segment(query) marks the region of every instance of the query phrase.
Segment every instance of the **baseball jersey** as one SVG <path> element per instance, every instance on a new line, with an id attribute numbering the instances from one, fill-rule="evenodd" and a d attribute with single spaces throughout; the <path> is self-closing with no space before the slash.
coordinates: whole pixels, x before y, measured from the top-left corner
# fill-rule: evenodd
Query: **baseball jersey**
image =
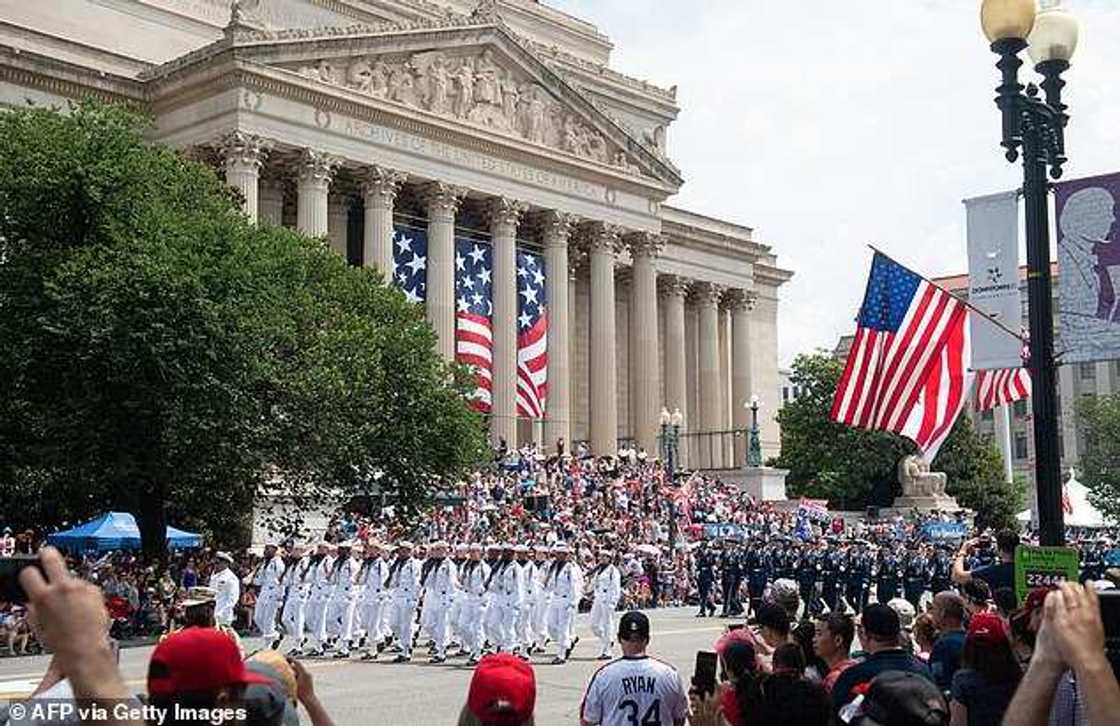
<path id="1" fill-rule="evenodd" d="M 592 676 L 586 691 L 581 710 L 581 719 L 588 723 L 604 726 L 670 726 L 685 719 L 689 708 L 688 697 L 676 669 L 666 663 L 648 656 L 618 658 L 604 665 Z"/>

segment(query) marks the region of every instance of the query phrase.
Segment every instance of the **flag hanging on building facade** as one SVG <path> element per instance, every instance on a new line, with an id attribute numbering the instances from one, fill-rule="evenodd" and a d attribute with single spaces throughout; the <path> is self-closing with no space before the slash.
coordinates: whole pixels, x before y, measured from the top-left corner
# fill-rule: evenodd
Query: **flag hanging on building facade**
<path id="1" fill-rule="evenodd" d="M 976 376 L 974 401 L 975 411 L 985 411 L 1020 400 L 1029 398 L 1031 394 L 1031 378 L 1028 370 L 1022 367 L 978 371 Z"/>
<path id="2" fill-rule="evenodd" d="M 393 281 L 411 303 L 423 303 L 426 298 L 426 271 L 428 240 L 426 230 L 420 228 L 403 225 L 394 226 L 393 240 Z"/>
<path id="3" fill-rule="evenodd" d="M 856 335 L 834 398 L 831 418 L 841 424 L 864 429 L 889 431 L 912 437 L 928 460 L 932 460 L 961 409 L 970 387 L 969 354 L 966 308 L 963 302 L 877 251 L 874 258 L 863 304 L 859 315 Z"/>
<path id="4" fill-rule="evenodd" d="M 518 316 L 517 321 L 517 385 L 516 406 L 518 416 L 536 419 L 544 418 L 547 393 L 547 342 L 548 320 L 546 304 L 546 280 L 543 267 L 543 258 L 534 252 L 517 251 Z"/>
<path id="5" fill-rule="evenodd" d="M 475 408 L 482 413 L 490 413 L 492 405 L 492 355 L 493 347 L 492 324 L 492 249 L 490 245 L 473 239 L 460 238 L 456 240 L 455 278 L 456 308 L 455 357 L 457 362 L 470 366 L 476 371 L 477 385 L 472 401 Z"/>
<path id="6" fill-rule="evenodd" d="M 964 200 L 966 211 L 969 270 L 968 300 L 971 305 L 987 314 L 1004 327 L 981 315 L 970 315 L 970 339 L 972 347 L 972 370 L 1016 368 L 1021 362 L 1022 339 L 1009 331 L 1020 331 L 1022 314 L 1019 273 L 1018 226 L 1018 192 L 1012 191 Z"/>

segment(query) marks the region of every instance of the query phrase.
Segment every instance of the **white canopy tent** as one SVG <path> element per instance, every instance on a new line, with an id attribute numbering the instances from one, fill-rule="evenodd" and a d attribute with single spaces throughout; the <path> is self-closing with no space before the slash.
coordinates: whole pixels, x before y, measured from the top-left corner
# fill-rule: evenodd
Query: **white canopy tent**
<path id="1" fill-rule="evenodd" d="M 1063 487 L 1063 493 L 1068 498 L 1072 512 L 1066 511 L 1064 521 L 1067 526 L 1092 528 L 1110 526 L 1111 523 L 1106 521 L 1104 515 L 1089 502 L 1087 487 L 1079 482 L 1073 469 L 1070 469 L 1067 481 Z M 1026 509 L 1016 515 L 1019 521 L 1025 523 L 1032 521 L 1032 509 Z"/>

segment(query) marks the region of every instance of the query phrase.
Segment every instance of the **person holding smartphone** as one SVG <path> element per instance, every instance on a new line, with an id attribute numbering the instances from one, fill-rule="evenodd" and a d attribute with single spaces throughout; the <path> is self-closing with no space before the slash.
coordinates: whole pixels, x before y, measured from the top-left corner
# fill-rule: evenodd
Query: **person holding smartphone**
<path id="1" fill-rule="evenodd" d="M 965 541 L 954 559 L 952 574 L 952 582 L 963 586 L 973 579 L 985 580 L 992 592 L 1005 587 L 1014 588 L 1014 572 L 1015 550 L 1019 544 L 1019 535 L 1009 530 L 1002 530 L 997 534 L 996 543 L 1000 561 L 996 564 L 969 570 L 965 567 L 965 559 L 981 542 L 982 538 L 975 538 Z"/>

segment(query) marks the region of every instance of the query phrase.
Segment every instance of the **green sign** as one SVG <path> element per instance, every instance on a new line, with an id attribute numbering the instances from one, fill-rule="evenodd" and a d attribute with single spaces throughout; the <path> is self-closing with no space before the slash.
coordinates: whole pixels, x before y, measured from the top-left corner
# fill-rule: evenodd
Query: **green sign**
<path id="1" fill-rule="evenodd" d="M 1016 549 L 1015 560 L 1015 587 L 1017 597 L 1021 603 L 1029 591 L 1037 588 L 1055 586 L 1064 581 L 1077 582 L 1079 575 L 1079 555 L 1076 549 L 1060 547 L 1040 547 L 1021 545 Z"/>

